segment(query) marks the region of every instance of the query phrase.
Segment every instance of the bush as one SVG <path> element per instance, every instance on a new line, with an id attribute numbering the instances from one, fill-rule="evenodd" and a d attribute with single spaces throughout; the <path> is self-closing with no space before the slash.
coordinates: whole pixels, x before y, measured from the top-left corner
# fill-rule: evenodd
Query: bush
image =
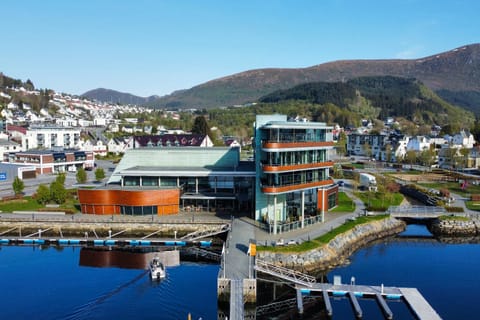
<path id="1" fill-rule="evenodd" d="M 64 186 L 57 181 L 54 182 L 50 184 L 50 196 L 53 201 L 58 204 L 63 204 L 65 201 L 67 196 L 67 192 Z"/>
<path id="2" fill-rule="evenodd" d="M 464 212 L 464 211 L 463 207 L 447 207 L 449 206 L 445 207 L 446 211 L 449 212 Z"/>
<path id="3" fill-rule="evenodd" d="M 46 185 L 42 184 L 40 184 L 36 191 L 35 197 L 34 197 L 37 202 L 41 204 L 45 204 L 49 202 L 51 198 L 51 195 L 50 190 Z"/>

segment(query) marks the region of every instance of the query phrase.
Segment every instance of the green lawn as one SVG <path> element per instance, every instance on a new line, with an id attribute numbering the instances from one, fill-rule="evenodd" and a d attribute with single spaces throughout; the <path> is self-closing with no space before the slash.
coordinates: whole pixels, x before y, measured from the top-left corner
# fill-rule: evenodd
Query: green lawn
<path id="1" fill-rule="evenodd" d="M 480 201 L 466 201 L 465 204 L 468 209 L 476 211 L 480 211 Z"/>
<path id="2" fill-rule="evenodd" d="M 460 183 L 456 182 L 440 182 L 436 183 L 424 183 L 418 184 L 424 187 L 431 188 L 439 190 L 440 189 L 448 189 L 450 192 L 461 195 L 461 196 L 466 197 L 471 194 L 480 194 L 480 185 L 476 185 L 468 184 L 468 186 L 464 189 L 462 189 Z"/>
<path id="3" fill-rule="evenodd" d="M 397 192 L 389 195 L 384 194 L 386 193 L 368 191 L 364 192 L 358 192 L 354 194 L 363 201 L 367 208 L 367 210 L 378 211 L 382 211 L 386 210 L 390 206 L 396 206 L 400 205 L 404 198 L 402 194 Z"/>
<path id="4" fill-rule="evenodd" d="M 315 239 L 308 241 L 302 243 L 297 245 L 277 246 L 274 247 L 270 246 L 257 246 L 257 250 L 262 251 L 268 251 L 284 253 L 296 253 L 305 252 L 322 246 L 329 243 L 333 239 L 337 236 L 350 230 L 354 228 L 355 226 L 363 224 L 388 218 L 388 215 L 379 215 L 377 216 L 361 216 L 352 221 L 348 221 L 342 225 Z"/>
<path id="5" fill-rule="evenodd" d="M 0 202 L 0 211 L 4 212 L 23 211 L 34 211 L 44 207 L 44 206 L 37 203 L 37 201 L 28 196 L 26 196 L 21 199 L 12 200 L 4 202 Z"/>
<path id="6" fill-rule="evenodd" d="M 11 200 L 3 202 L 0 202 L 0 211 L 6 213 L 17 211 L 36 211 L 45 208 L 45 205 L 40 204 L 34 199 L 30 196 L 26 196 L 21 199 Z M 66 212 L 69 213 L 79 212 L 79 205 L 78 201 L 74 196 L 76 193 L 76 188 L 71 190 L 67 190 L 67 198 L 65 202 L 58 207 Z"/>
<path id="7" fill-rule="evenodd" d="M 345 192 L 339 192 L 338 195 L 338 206 L 333 209 L 329 211 L 330 213 L 341 212 L 354 212 L 355 208 L 355 204 L 354 201 L 349 198 Z"/>

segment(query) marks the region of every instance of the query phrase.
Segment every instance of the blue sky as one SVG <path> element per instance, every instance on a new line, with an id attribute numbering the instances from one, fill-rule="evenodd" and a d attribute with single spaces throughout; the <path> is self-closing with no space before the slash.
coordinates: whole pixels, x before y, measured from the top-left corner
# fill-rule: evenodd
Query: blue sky
<path id="1" fill-rule="evenodd" d="M 304 0 L 239 0 L 235 1 L 183 0 L 77 0 L 24 0 L 20 1 L 2 1 L 0 8 L 2 32 L 0 39 L 0 71 L 9 76 L 24 80 L 31 79 L 38 88 L 49 88 L 61 92 L 81 94 L 88 90 L 103 87 L 144 96 L 155 94 L 162 95 L 197 85 L 217 78 L 252 69 L 273 67 L 288 68 L 306 67 L 335 60 L 360 59 L 421 58 L 468 44 L 480 42 L 480 1 L 476 0 Z"/>

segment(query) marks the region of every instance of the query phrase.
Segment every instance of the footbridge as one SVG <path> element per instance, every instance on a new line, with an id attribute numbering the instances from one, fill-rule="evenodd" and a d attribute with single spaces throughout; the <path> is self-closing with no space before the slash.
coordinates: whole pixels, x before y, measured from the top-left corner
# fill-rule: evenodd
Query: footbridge
<path id="1" fill-rule="evenodd" d="M 399 218 L 424 219 L 436 219 L 441 216 L 447 214 L 447 210 L 443 207 L 435 206 L 390 206 L 386 212 L 388 214 L 392 217 Z"/>
<path id="2" fill-rule="evenodd" d="M 316 282 L 316 278 L 312 276 L 302 273 L 298 271 L 278 266 L 266 262 L 256 258 L 255 270 L 275 277 L 308 287 L 312 287 Z"/>

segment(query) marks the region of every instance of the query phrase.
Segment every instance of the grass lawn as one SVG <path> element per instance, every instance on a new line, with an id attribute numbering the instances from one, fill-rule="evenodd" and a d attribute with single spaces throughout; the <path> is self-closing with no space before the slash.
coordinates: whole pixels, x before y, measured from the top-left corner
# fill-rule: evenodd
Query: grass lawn
<path id="1" fill-rule="evenodd" d="M 446 216 L 440 216 L 439 219 L 442 220 L 447 220 L 464 221 L 469 221 L 470 219 L 471 218 L 460 216 L 448 216 L 444 215 Z"/>
<path id="2" fill-rule="evenodd" d="M 15 211 L 36 211 L 45 208 L 45 205 L 40 204 L 34 199 L 30 196 L 26 196 L 21 199 L 10 200 L 4 202 L 0 202 L 0 212 L 7 213 Z M 64 204 L 60 204 L 59 208 L 63 209 L 67 212 L 79 212 L 79 202 L 74 196 L 76 193 L 76 189 L 74 190 L 67 190 L 67 198 Z"/>
<path id="3" fill-rule="evenodd" d="M 480 194 L 480 187 L 479 185 L 475 185 L 469 184 L 468 185 L 465 189 L 462 189 L 460 183 L 456 182 L 439 182 L 435 183 L 422 183 L 418 185 L 429 188 L 438 189 L 448 189 L 450 192 L 461 195 L 461 196 L 466 197 L 471 194 Z"/>
<path id="4" fill-rule="evenodd" d="M 347 196 L 345 192 L 339 192 L 338 195 L 338 206 L 333 209 L 329 211 L 329 213 L 342 212 L 354 212 L 355 208 L 355 204 L 353 200 L 352 200 Z"/>
<path id="5" fill-rule="evenodd" d="M 390 217 L 387 215 L 379 215 L 377 216 L 364 216 L 358 217 L 352 221 L 348 221 L 342 225 L 315 239 L 296 245 L 278 246 L 274 247 L 270 246 L 257 246 L 257 250 L 262 251 L 268 251 L 284 253 L 288 253 L 293 252 L 297 253 L 304 252 L 320 247 L 328 243 L 337 236 L 350 230 L 354 228 L 355 226 L 367 223 L 369 222 L 381 220 Z"/>
<path id="6" fill-rule="evenodd" d="M 480 201 L 466 201 L 465 204 L 468 209 L 476 211 L 480 211 Z"/>
<path id="7" fill-rule="evenodd" d="M 37 203 L 37 201 L 33 199 L 29 196 L 26 196 L 21 199 L 11 200 L 3 202 L 0 202 L 0 209 L 2 212 L 25 211 L 34 211 L 44 207 L 43 205 Z"/>
<path id="8" fill-rule="evenodd" d="M 367 191 L 365 192 L 358 192 L 354 194 L 363 201 L 367 208 L 367 210 L 379 211 L 383 209 L 387 209 L 390 206 L 396 206 L 400 205 L 404 198 L 402 194 L 397 192 L 387 196 L 384 193 Z"/>

